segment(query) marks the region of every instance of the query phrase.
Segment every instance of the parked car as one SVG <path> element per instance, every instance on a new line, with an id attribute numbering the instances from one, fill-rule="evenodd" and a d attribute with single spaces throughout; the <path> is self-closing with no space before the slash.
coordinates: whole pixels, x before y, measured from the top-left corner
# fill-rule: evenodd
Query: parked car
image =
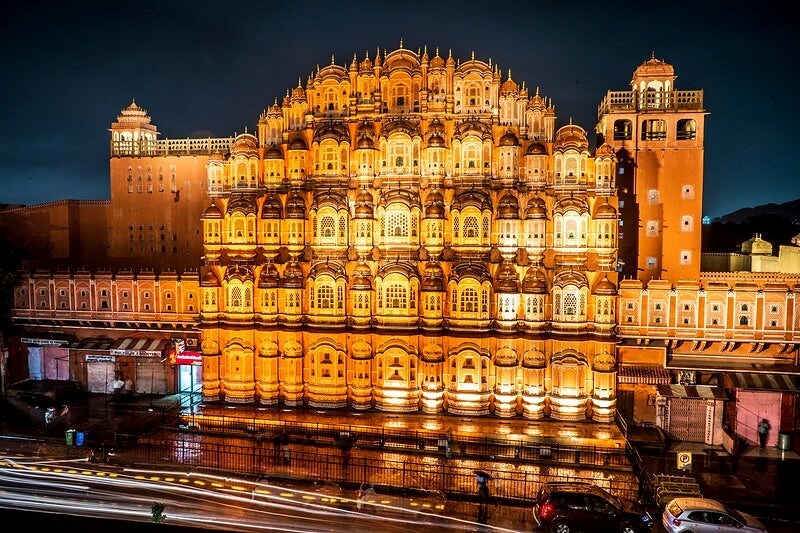
<path id="1" fill-rule="evenodd" d="M 745 533 L 766 533 L 766 527 L 754 517 L 745 513 L 735 510 L 720 502 L 712 499 L 693 497 L 680 497 L 671 500 L 667 503 L 662 514 L 662 522 L 665 529 L 668 533 L 703 533 L 707 532 L 722 533 L 730 532 Z"/>
<path id="2" fill-rule="evenodd" d="M 619 499 L 600 487 L 589 483 L 575 482 L 564 483 L 545 482 L 537 493 L 533 511 L 533 517 L 539 529 L 555 533 L 598 532 L 629 533 L 641 533 L 649 531 L 653 526 L 653 518 L 640 503 Z"/>

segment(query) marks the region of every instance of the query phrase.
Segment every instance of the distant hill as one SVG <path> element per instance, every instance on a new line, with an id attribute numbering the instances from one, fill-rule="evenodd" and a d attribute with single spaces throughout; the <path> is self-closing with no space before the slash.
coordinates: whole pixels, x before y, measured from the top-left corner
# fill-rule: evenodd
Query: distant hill
<path id="1" fill-rule="evenodd" d="M 703 252 L 729 252 L 738 251 L 742 243 L 757 234 L 774 246 L 776 251 L 778 246 L 789 244 L 791 239 L 800 233 L 800 199 L 780 204 L 771 203 L 747 208 L 743 208 L 712 220 L 712 224 L 703 226 L 702 245 Z"/>
<path id="2" fill-rule="evenodd" d="M 714 219 L 713 222 L 724 222 L 741 223 L 746 222 L 752 218 L 767 215 L 773 215 L 787 218 L 796 224 L 800 219 L 800 198 L 792 201 L 780 204 L 770 203 L 752 207 L 743 208 Z"/>

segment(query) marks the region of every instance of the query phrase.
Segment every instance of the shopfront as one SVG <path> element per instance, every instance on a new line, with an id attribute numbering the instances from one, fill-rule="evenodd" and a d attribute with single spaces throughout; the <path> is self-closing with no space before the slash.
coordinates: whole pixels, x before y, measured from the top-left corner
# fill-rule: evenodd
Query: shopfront
<path id="1" fill-rule="evenodd" d="M 137 339 L 125 338 L 117 341 L 111 346 L 109 353 L 117 358 L 117 365 L 125 368 L 128 375 L 122 377 L 123 381 L 130 379 L 132 382 L 133 392 L 140 394 L 148 394 L 165 395 L 170 393 L 167 370 L 169 366 L 167 354 L 168 341 L 164 339 L 142 338 Z"/>
<path id="2" fill-rule="evenodd" d="M 800 417 L 800 376 L 791 374 L 731 372 L 726 374 L 723 384 L 731 393 L 736 402 L 732 406 L 733 431 L 740 438 L 754 444 L 758 442 L 757 428 L 760 421 L 766 419 L 772 428 L 767 435 L 766 446 L 776 446 L 781 432 L 792 434 L 798 430 L 797 424 Z"/>
<path id="3" fill-rule="evenodd" d="M 199 339 L 195 337 L 188 338 L 173 338 L 171 342 L 171 347 L 169 351 L 170 362 L 176 368 L 176 376 L 178 387 L 178 392 L 182 394 L 189 394 L 193 395 L 202 393 L 202 353 L 199 347 Z"/>
<path id="4" fill-rule="evenodd" d="M 111 385 L 118 373 L 116 366 L 116 358 L 109 353 L 113 342 L 110 338 L 88 338 L 75 341 L 69 345 L 72 374 L 75 379 L 82 382 L 87 391 L 91 393 L 109 393 Z"/>
<path id="5" fill-rule="evenodd" d="M 708 445 L 721 445 L 723 441 L 723 434 L 722 425 L 725 403 L 728 399 L 726 392 L 721 387 L 694 385 L 670 385 L 663 384 L 657 385 L 656 404 L 656 425 L 661 428 L 673 439 L 685 442 L 704 443 Z"/>
<path id="6" fill-rule="evenodd" d="M 26 346 L 28 362 L 28 377 L 32 380 L 70 380 L 69 359 L 69 351 L 68 346 L 71 340 L 69 336 L 45 333 L 41 334 L 32 334 L 21 338 L 22 345 Z"/>

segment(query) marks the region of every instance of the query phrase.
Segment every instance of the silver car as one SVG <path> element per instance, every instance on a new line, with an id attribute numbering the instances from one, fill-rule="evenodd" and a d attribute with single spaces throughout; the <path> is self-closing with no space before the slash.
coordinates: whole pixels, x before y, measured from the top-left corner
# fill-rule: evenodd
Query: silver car
<path id="1" fill-rule="evenodd" d="M 745 513 L 735 510 L 716 500 L 694 497 L 679 497 L 668 502 L 662 515 L 662 522 L 665 529 L 668 533 L 704 533 L 708 532 L 721 533 L 731 532 L 742 533 L 767 533 L 765 526 L 754 517 Z"/>

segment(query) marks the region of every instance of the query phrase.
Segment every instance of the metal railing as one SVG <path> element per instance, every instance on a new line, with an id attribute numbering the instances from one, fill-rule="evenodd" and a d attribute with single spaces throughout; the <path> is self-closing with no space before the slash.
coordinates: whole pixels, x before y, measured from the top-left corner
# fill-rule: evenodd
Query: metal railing
<path id="1" fill-rule="evenodd" d="M 449 496 L 475 496 L 475 467 L 485 467 L 485 461 L 496 462 L 498 458 L 490 456 L 481 457 L 484 461 L 479 463 L 475 457 L 446 459 L 442 457 L 431 457 L 429 450 L 421 454 L 408 451 L 395 451 L 388 447 L 388 453 L 376 455 L 362 452 L 344 461 L 343 452 L 332 446 L 323 446 L 315 440 L 305 441 L 293 437 L 288 441 L 291 445 L 269 444 L 269 440 L 256 440 L 252 442 L 224 437 L 211 438 L 206 435 L 202 439 L 188 435 L 180 438 L 155 436 L 139 439 L 136 444 L 119 456 L 119 460 L 130 461 L 140 464 L 176 463 L 185 466 L 204 468 L 255 476 L 292 477 L 299 475 L 315 479 L 323 479 L 344 485 L 355 486 L 366 482 L 397 491 L 439 492 Z M 545 469 L 503 468 L 491 469 L 493 498 L 510 502 L 530 502 L 544 481 L 588 481 L 602 486 L 617 496 L 634 499 L 639 495 L 639 481 L 633 473 L 621 471 L 601 480 L 590 468 L 568 468 Z"/>

